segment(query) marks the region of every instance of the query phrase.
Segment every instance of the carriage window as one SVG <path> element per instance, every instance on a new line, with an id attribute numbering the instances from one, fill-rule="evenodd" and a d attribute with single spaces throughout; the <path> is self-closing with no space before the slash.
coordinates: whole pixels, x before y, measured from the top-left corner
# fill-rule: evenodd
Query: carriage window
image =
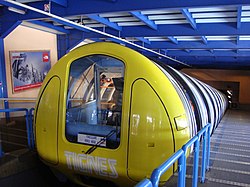
<path id="1" fill-rule="evenodd" d="M 102 55 L 94 55 L 92 56 L 84 57 L 72 62 L 70 68 L 67 99 L 66 126 L 66 137 L 68 141 L 83 144 L 93 145 L 95 147 L 101 146 L 114 149 L 118 147 L 120 143 L 120 131 L 122 107 L 122 101 L 124 78 L 124 64 L 120 61 L 114 58 Z"/>

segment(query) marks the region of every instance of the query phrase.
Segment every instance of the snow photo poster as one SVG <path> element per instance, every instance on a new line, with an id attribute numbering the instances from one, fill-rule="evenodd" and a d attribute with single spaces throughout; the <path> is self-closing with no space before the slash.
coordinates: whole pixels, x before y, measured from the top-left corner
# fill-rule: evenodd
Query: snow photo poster
<path id="1" fill-rule="evenodd" d="M 50 51 L 48 50 L 44 50 L 42 51 L 10 51 L 10 60 L 11 66 L 12 82 L 13 92 L 16 92 L 41 86 L 42 83 L 46 75 L 47 74 L 51 67 L 50 55 Z"/>

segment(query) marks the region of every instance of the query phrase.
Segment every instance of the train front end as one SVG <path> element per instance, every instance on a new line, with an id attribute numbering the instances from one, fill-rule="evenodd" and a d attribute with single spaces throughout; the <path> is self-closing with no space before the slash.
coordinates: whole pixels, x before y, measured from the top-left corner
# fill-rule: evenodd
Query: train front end
<path id="1" fill-rule="evenodd" d="M 175 82 L 173 78 L 159 66 L 142 55 L 126 47 L 111 43 L 94 43 L 77 48 L 66 55 L 50 70 L 41 88 L 35 112 L 35 130 L 37 150 L 41 159 L 57 173 L 60 173 L 78 184 L 83 184 L 91 186 L 109 184 L 107 185 L 132 186 L 142 179 L 151 175 L 152 171 L 179 149 L 190 139 L 192 132 L 192 111 L 183 91 Z M 172 167 L 160 180 L 165 181 L 172 175 L 176 167 Z"/>

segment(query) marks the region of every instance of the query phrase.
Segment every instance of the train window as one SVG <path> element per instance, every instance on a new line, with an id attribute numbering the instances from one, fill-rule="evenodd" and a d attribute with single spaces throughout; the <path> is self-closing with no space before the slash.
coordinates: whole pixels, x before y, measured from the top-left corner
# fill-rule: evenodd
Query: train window
<path id="1" fill-rule="evenodd" d="M 72 62 L 70 67 L 68 89 L 66 119 L 66 137 L 68 141 L 76 143 L 92 145 L 95 147 L 99 146 L 113 149 L 118 147 L 120 143 L 120 133 L 122 106 L 122 101 L 124 78 L 124 65 L 122 61 L 108 56 L 100 55 L 91 55 L 93 56 L 84 57 Z"/>

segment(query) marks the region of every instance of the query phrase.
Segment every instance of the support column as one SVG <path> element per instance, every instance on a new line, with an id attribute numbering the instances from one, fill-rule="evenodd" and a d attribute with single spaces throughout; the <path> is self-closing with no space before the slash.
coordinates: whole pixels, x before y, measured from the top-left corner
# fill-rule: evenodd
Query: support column
<path id="1" fill-rule="evenodd" d="M 5 61 L 4 46 L 4 40 L 1 36 L 0 39 L 0 98 L 8 98 L 7 86 L 6 75 Z M 8 101 L 5 101 L 4 103 L 4 107 L 5 109 L 9 108 Z"/>

